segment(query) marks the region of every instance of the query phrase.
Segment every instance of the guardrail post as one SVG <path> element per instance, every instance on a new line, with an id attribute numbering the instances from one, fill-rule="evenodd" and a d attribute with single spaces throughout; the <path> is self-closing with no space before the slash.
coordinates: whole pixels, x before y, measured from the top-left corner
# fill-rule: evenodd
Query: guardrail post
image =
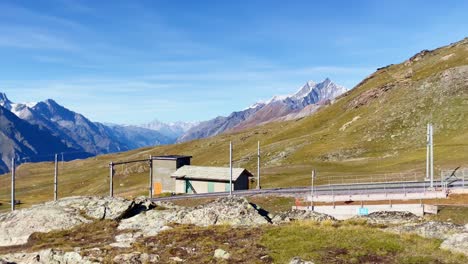
<path id="1" fill-rule="evenodd" d="M 110 175 L 109 196 L 112 197 L 113 197 L 113 184 L 114 168 L 114 164 L 112 161 L 109 165 L 110 171 Z"/>

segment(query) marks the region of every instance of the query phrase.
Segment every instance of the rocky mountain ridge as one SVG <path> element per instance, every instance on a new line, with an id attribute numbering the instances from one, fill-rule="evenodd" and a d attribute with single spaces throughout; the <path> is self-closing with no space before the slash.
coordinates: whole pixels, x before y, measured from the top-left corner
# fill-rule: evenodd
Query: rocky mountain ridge
<path id="1" fill-rule="evenodd" d="M 27 141 L 16 141 L 15 145 L 7 144 L 7 140 L 0 142 L 2 159 L 5 160 L 12 156 L 14 152 L 20 158 L 19 162 L 23 161 L 26 154 L 15 149 L 23 149 L 25 145 L 36 145 L 41 144 L 43 140 L 51 138 L 58 138 L 64 146 L 59 153 L 63 152 L 68 153 L 65 158 L 68 160 L 76 158 L 81 158 L 95 155 L 129 150 L 142 147 L 173 143 L 173 139 L 167 137 L 156 131 L 148 129 L 132 126 L 107 126 L 100 123 L 91 121 L 81 114 L 72 111 L 62 106 L 50 98 L 42 102 L 24 104 L 11 102 L 5 93 L 0 93 L 0 104 L 3 108 L 4 112 L 8 111 L 18 118 L 30 124 L 38 127 L 43 133 L 49 133 L 50 137 L 37 138 L 37 142 Z M 47 152 L 48 155 L 40 158 L 34 153 L 28 153 L 29 161 L 33 161 L 52 160 L 57 149 L 51 147 Z M 0 172 L 5 172 L 10 167 L 9 163 L 0 168 Z M 54 141 L 50 141 L 51 146 L 55 144 Z M 10 124 L 15 124 L 18 122 L 10 122 Z"/>
<path id="2" fill-rule="evenodd" d="M 319 106 L 327 103 L 348 90 L 344 87 L 336 84 L 327 78 L 319 83 L 309 81 L 293 94 L 284 96 L 275 96 L 266 102 L 260 101 L 243 110 L 234 112 L 226 117 L 220 116 L 210 120 L 202 122 L 188 130 L 185 134 L 178 138 L 177 142 L 181 142 L 214 136 L 229 131 L 237 131 L 263 124 L 275 121 L 288 120 L 308 116 L 317 110 Z"/>

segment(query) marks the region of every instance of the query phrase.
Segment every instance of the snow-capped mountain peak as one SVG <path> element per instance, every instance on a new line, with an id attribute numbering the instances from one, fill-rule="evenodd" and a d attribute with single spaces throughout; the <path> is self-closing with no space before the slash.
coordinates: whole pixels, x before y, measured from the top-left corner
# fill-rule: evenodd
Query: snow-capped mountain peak
<path id="1" fill-rule="evenodd" d="M 296 99 L 299 99 L 304 97 L 308 95 L 317 84 L 316 83 L 312 81 L 309 81 L 299 89 L 296 93 L 289 97 Z"/>
<path id="2" fill-rule="evenodd" d="M 8 110 L 11 110 L 12 104 L 14 104 L 10 101 L 5 93 L 0 93 L 0 105 Z"/>

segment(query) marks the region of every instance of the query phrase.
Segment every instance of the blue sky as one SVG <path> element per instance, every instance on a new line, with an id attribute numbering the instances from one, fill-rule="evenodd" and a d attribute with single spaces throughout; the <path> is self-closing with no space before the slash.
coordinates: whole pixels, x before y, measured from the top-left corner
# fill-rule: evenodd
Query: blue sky
<path id="1" fill-rule="evenodd" d="M 94 121 L 133 124 L 145 123 L 154 119 L 165 121 L 187 121 L 204 120 L 244 108 L 257 101 L 277 95 L 292 93 L 308 80 L 320 81 L 328 77 L 337 83 L 351 88 L 378 67 L 403 61 L 422 49 L 431 49 L 457 41 L 468 36 L 468 1 L 219 1 L 132 1 L 26 0 L 26 1 L 0 1 L 0 91 L 8 94 L 11 100 L 18 102 L 37 101 L 52 98 L 69 108 L 85 115 Z"/>

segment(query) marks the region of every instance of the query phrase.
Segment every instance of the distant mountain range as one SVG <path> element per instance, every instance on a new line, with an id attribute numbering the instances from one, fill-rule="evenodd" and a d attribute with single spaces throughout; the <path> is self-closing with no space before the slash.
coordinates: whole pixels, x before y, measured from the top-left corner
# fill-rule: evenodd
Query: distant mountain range
<path id="1" fill-rule="evenodd" d="M 259 102 L 243 110 L 235 112 L 226 117 L 221 116 L 204 122 L 186 122 L 164 123 L 157 120 L 137 126 L 110 124 L 104 124 L 91 121 L 84 116 L 68 109 L 51 99 L 36 103 L 15 103 L 9 100 L 6 94 L 0 93 L 0 158 L 0 173 L 7 171 L 10 167 L 10 161 L 13 156 L 21 160 L 34 161 L 52 160 L 54 153 L 67 153 L 65 159 L 75 159 L 108 153 L 126 151 L 142 147 L 173 143 L 214 136 L 227 131 L 236 131 L 269 122 L 299 118 L 310 114 L 317 110 L 320 106 L 328 103 L 340 94 L 345 93 L 347 88 L 334 84 L 331 80 L 327 79 L 320 83 L 308 82 L 295 93 L 288 96 L 276 96 L 266 102 Z"/>
<path id="2" fill-rule="evenodd" d="M 2 120 L 0 136 L 4 138 L 0 143 L 0 154 L 4 164 L 0 164 L 0 172 L 4 172 L 10 165 L 9 161 L 13 155 L 22 160 L 26 159 L 38 161 L 51 160 L 54 153 L 66 152 L 65 158 L 70 159 L 93 156 L 100 154 L 130 150 L 141 147 L 173 143 L 174 140 L 156 131 L 134 126 L 106 125 L 91 121 L 82 115 L 74 112 L 62 106 L 50 99 L 37 103 L 12 103 L 5 94 L 0 93 L 0 106 L 2 110 L 0 116 Z M 26 138 L 22 135 L 31 135 Z"/>
<path id="3" fill-rule="evenodd" d="M 345 87 L 335 84 L 328 78 L 318 84 L 310 80 L 294 94 L 285 96 L 276 96 L 265 102 L 258 102 L 243 110 L 234 112 L 226 117 L 220 116 L 210 120 L 202 122 L 192 127 L 184 134 L 178 138 L 178 142 L 182 142 L 202 138 L 210 137 L 228 131 L 236 131 L 270 122 L 294 119 L 303 117 L 312 114 L 322 105 L 328 104 L 331 100 L 347 91 Z"/>

